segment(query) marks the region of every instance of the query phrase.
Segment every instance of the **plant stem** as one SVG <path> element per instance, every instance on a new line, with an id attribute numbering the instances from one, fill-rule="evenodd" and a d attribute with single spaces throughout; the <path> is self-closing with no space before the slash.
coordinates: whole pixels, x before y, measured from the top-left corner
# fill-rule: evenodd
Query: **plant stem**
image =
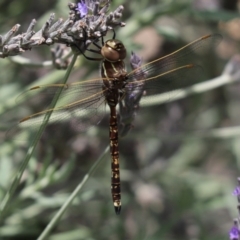
<path id="1" fill-rule="evenodd" d="M 30 144 L 28 151 L 25 158 L 17 172 L 12 183 L 3 200 L 0 205 L 0 214 L 2 220 L 3 218 L 3 213 L 5 212 L 10 200 L 12 197 L 17 187 L 18 186 L 24 171 L 26 168 L 32 156 L 38 142 L 41 137 L 44 130 L 47 125 L 50 118 L 52 112 L 49 112 L 49 113 L 45 115 L 43 122 L 40 127 L 34 139 Z M 63 83 L 64 85 L 67 81 L 76 61 L 78 55 L 74 55 L 68 68 L 64 77 Z M 62 91 L 59 91 L 55 96 L 51 104 L 50 108 L 54 108 Z"/>

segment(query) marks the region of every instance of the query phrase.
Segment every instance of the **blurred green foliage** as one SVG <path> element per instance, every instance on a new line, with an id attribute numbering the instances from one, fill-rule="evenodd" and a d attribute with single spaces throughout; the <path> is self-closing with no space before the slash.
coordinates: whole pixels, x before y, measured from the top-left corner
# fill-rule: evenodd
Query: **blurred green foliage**
<path id="1" fill-rule="evenodd" d="M 222 138 L 202 137 L 200 131 L 211 133 L 212 129 L 240 124 L 240 112 L 238 95 L 239 83 L 202 94 L 189 97 L 172 103 L 140 109 L 132 130 L 126 138 L 120 140 L 120 149 L 123 208 L 120 217 L 114 214 L 110 192 L 110 155 L 106 154 L 104 160 L 99 166 L 53 230 L 47 240 L 110 239 L 153 240 L 162 239 L 199 239 L 203 240 L 226 239 L 228 230 L 232 224 L 232 218 L 237 217 L 236 201 L 231 194 L 237 179 L 240 156 L 238 136 Z M 0 240 L 36 239 L 100 155 L 108 145 L 108 117 L 106 116 L 98 127 L 91 128 L 88 132 L 76 134 L 71 128 L 49 127 L 40 142 L 4 215 L 0 215 Z M 219 32 L 219 22 L 231 20 L 240 14 L 236 11 L 229 11 L 220 5 L 214 10 L 194 8 L 194 1 L 185 0 L 173 1 L 166 0 L 158 1 L 125 1 L 119 0 L 112 3 L 111 10 L 123 3 L 125 9 L 122 20 L 126 22 L 126 27 L 117 30 L 117 37 L 123 41 L 129 51 L 139 52 L 145 62 L 158 58 L 179 48 L 200 36 L 214 32 Z M 5 59 L 0 59 L 0 107 L 2 139 L 4 139 L 5 132 L 15 120 L 42 109 L 42 104 L 35 105 L 30 101 L 16 103 L 15 98 L 29 86 L 62 81 L 65 71 L 22 66 Z M 54 12 L 57 19 L 61 17 L 66 18 L 69 10 L 66 1 L 7 1 L 1 0 L 0 5 L 0 32 L 5 34 L 15 23 L 20 23 L 24 32 L 32 18 L 36 18 L 38 22 L 36 29 L 48 18 L 50 12 Z M 8 139 L 0 144 L 0 203 L 4 197 L 28 149 L 28 142 L 24 146 Z M 230 55 L 222 56 L 217 49 L 216 56 L 199 56 L 208 79 L 219 76 Z M 76 68 L 72 74 L 70 81 L 77 81 L 98 76 L 98 64 L 80 57 Z M 38 47 L 22 56 L 38 61 L 50 60 L 50 47 L 44 47 L 44 51 Z M 239 44 L 227 32 L 223 33 L 229 44 L 235 45 L 236 55 Z"/>

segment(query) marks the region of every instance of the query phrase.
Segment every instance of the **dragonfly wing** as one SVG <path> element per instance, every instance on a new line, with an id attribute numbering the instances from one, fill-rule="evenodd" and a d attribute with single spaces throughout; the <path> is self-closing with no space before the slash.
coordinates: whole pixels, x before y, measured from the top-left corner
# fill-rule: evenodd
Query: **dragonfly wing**
<path id="1" fill-rule="evenodd" d="M 181 91 L 172 91 L 177 89 L 190 86 L 194 82 L 198 82 L 202 75 L 203 70 L 200 66 L 194 65 L 187 65 L 154 77 L 143 80 L 136 80 L 127 84 L 125 88 L 125 92 L 124 99 L 120 103 L 120 120 L 122 125 L 122 129 L 121 134 L 124 135 L 132 128 L 132 123 L 139 108 L 140 101 L 142 96 L 148 95 L 149 96 L 143 100 L 149 102 L 153 99 L 150 97 L 160 93 L 167 92 L 166 96 L 165 101 L 169 101 L 178 95 Z"/>
<path id="2" fill-rule="evenodd" d="M 18 141 L 26 141 L 27 136 L 22 133 L 26 131 L 26 129 L 34 133 L 38 131 L 45 118 L 46 114 L 51 114 L 50 118 L 48 122 L 50 124 L 66 123 L 70 122 L 73 129 L 78 132 L 86 131 L 89 127 L 95 124 L 98 124 L 103 117 L 105 113 L 105 102 L 104 93 L 102 89 L 102 81 L 98 80 L 93 81 L 91 80 L 89 81 L 69 84 L 65 84 L 47 85 L 34 87 L 30 91 L 35 91 L 41 95 L 41 97 L 47 96 L 47 97 L 52 97 L 61 90 L 61 94 L 59 98 L 60 106 L 59 104 L 54 108 L 45 110 L 31 115 L 24 118 L 14 127 L 10 129 L 7 133 L 7 138 L 13 138 Z M 30 93 L 26 92 L 25 95 Z M 17 134 L 17 136 L 13 135 Z"/>
<path id="3" fill-rule="evenodd" d="M 68 103 L 72 101 L 72 102 L 78 99 L 82 99 L 87 98 L 92 95 L 101 91 L 102 87 L 102 79 L 94 79 L 92 80 L 84 81 L 68 84 L 49 84 L 38 86 L 33 87 L 19 95 L 16 100 L 17 103 L 20 103 L 30 99 L 33 99 L 34 104 L 40 103 L 42 108 L 42 105 L 49 106 L 51 103 L 55 95 L 59 92 L 61 92 L 61 95 L 58 101 L 57 105 L 60 106 L 64 104 L 64 101 Z"/>
<path id="4" fill-rule="evenodd" d="M 141 78 L 143 73 L 149 77 L 163 74 L 179 67 L 191 64 L 198 65 L 198 59 L 197 54 L 205 54 L 212 50 L 222 40 L 222 36 L 218 34 L 208 35 L 200 38 L 194 41 L 174 52 L 161 58 L 157 59 L 138 68 L 129 73 L 129 77 L 130 81 L 133 79 L 137 79 Z"/>
<path id="5" fill-rule="evenodd" d="M 138 93 L 137 97 L 140 93 L 146 95 L 153 95 L 167 92 L 169 100 L 180 92 L 178 91 L 174 91 L 179 89 L 191 86 L 193 84 L 204 80 L 204 72 L 202 67 L 198 65 L 189 64 L 172 70 L 167 72 L 160 75 L 156 75 L 155 77 L 148 78 L 144 80 L 137 81 L 128 84 L 126 88 L 127 92 L 131 91 L 133 97 L 134 93 Z"/>

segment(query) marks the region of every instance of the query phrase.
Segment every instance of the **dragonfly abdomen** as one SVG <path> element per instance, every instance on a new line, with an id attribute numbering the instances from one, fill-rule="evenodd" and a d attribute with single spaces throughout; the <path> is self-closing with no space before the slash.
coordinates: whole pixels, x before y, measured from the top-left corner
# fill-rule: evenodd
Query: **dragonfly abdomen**
<path id="1" fill-rule="evenodd" d="M 110 138 L 110 152 L 112 160 L 111 166 L 112 168 L 111 187 L 113 203 L 114 205 L 116 214 L 120 214 L 121 208 L 121 193 L 120 180 L 119 159 L 118 137 L 118 129 L 117 120 L 116 107 L 110 107 L 110 113 L 111 111 L 110 120 L 109 136 Z"/>

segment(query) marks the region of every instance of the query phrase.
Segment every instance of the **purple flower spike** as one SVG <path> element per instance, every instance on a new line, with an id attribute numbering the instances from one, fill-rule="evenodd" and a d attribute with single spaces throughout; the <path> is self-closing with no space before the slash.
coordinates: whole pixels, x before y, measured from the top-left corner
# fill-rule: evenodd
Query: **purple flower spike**
<path id="1" fill-rule="evenodd" d="M 232 240 L 239 240 L 239 231 L 237 227 L 235 226 L 233 226 L 229 232 L 229 239 Z"/>
<path id="2" fill-rule="evenodd" d="M 79 11 L 80 15 L 81 18 L 85 17 L 87 15 L 88 11 L 87 5 L 86 4 L 84 0 L 80 0 L 80 1 L 81 2 L 77 3 L 77 7 L 76 10 Z"/>
<path id="3" fill-rule="evenodd" d="M 234 190 L 232 194 L 236 196 L 240 196 L 240 187 L 238 185 Z"/>

